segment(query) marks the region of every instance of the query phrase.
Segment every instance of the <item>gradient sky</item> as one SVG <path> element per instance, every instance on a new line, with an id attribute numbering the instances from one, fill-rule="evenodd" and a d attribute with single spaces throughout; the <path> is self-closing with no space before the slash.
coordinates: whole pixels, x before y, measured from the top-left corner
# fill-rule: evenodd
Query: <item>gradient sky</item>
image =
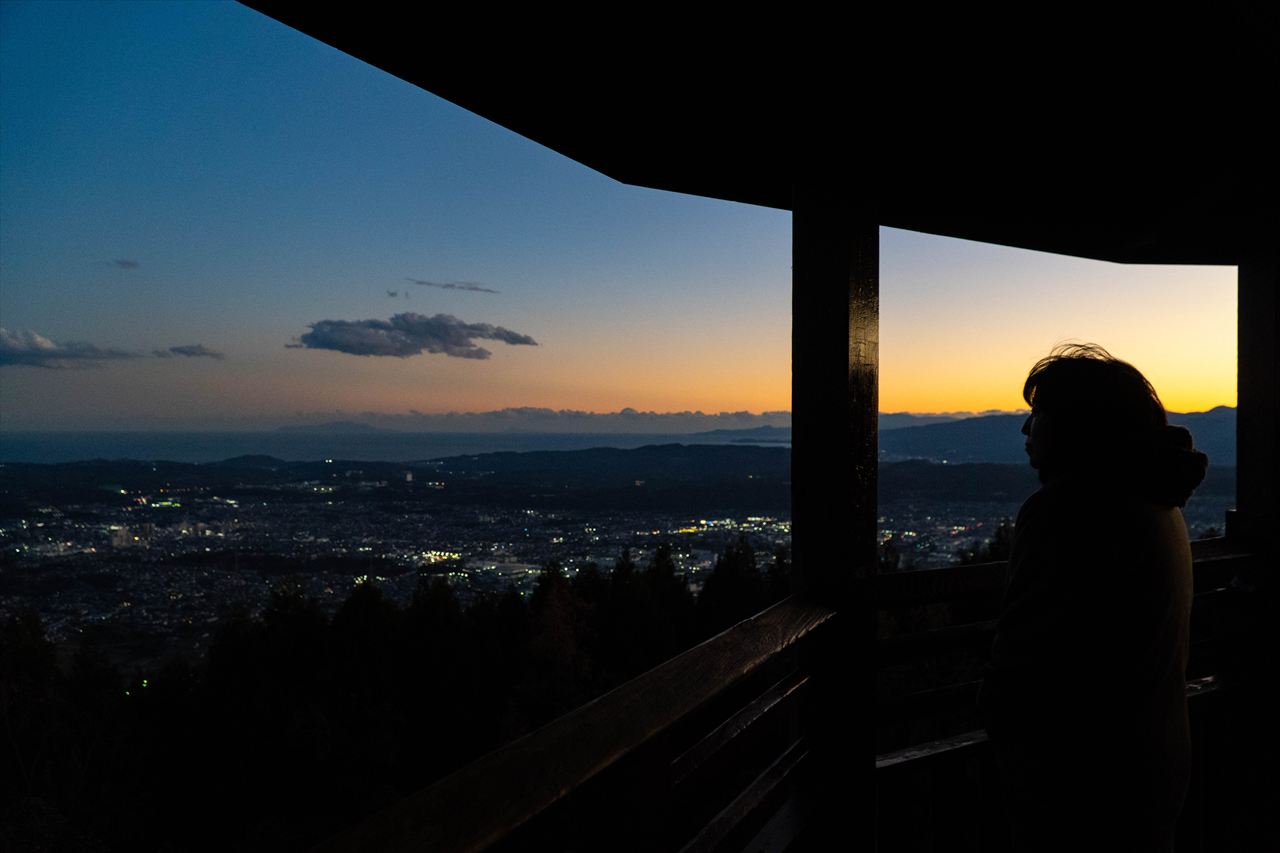
<path id="1" fill-rule="evenodd" d="M 2 3 L 0 7 L 0 322 L 6 333 L 0 363 L 0 429 L 251 428 L 364 413 L 475 411 L 525 406 L 590 410 L 784 411 L 790 407 L 790 215 L 782 212 L 623 185 L 234 3 Z M 882 234 L 881 411 L 930 412 L 1020 408 L 1020 385 L 1030 365 L 1063 339 L 1097 341 L 1145 371 L 1171 410 L 1188 411 L 1235 403 L 1235 269 L 1121 266 L 883 229 Z M 537 347 L 476 338 L 493 355 L 485 360 L 430 352 L 403 358 L 288 347 L 321 321 L 384 321 L 404 311 L 497 326 L 538 341 Z M 410 281 L 471 282 L 499 293 L 418 285 Z"/>

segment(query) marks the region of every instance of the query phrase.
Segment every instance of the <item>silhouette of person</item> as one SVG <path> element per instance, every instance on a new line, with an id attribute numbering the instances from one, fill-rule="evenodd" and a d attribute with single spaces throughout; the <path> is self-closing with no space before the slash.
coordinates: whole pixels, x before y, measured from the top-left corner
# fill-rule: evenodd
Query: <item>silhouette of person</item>
<path id="1" fill-rule="evenodd" d="M 1194 450 L 1188 430 L 1168 425 L 1165 410 L 1152 386 L 1137 369 L 1093 344 L 1060 346 L 1031 369 L 1022 393 L 1032 411 L 1023 427 L 1030 464 L 1038 470 L 1042 487 L 1023 504 L 1016 521 L 1007 590 L 979 700 L 999 769 L 1016 851 L 1087 850 L 1170 851 L 1190 772 L 1190 743 L 1185 693 L 1192 583 L 1189 537 L 1180 510 L 1204 476 L 1208 457 Z"/>

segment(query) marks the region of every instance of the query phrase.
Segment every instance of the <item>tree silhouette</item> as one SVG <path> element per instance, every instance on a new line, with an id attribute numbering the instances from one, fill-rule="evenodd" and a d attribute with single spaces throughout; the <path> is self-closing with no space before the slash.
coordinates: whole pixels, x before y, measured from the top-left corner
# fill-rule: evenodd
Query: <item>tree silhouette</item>
<path id="1" fill-rule="evenodd" d="M 548 564 L 527 596 L 512 587 L 499 596 L 479 596 L 464 609 L 445 577 L 421 579 L 407 608 L 392 602 L 372 580 L 357 585 L 331 618 L 296 578 L 280 578 L 259 616 L 241 610 L 227 615 L 202 660 L 173 660 L 152 672 L 121 675 L 90 631 L 62 665 L 37 616 L 19 613 L 0 622 L 0 821 L 0 846 L 5 849 L 266 850 L 303 848 L 334 835 L 353 822 L 653 666 L 788 593 L 791 569 L 784 550 L 776 552 L 766 576 L 756 569 L 754 548 L 741 536 L 724 548 L 696 601 L 669 545 L 658 545 L 642 570 L 624 550 L 610 573 L 587 564 L 571 580 L 558 563 Z"/>
<path id="2" fill-rule="evenodd" d="M 696 626 L 695 602 L 684 575 L 678 574 L 670 545 L 662 542 L 655 550 L 645 580 L 650 591 L 649 603 L 652 610 L 645 615 L 648 628 L 645 636 L 646 652 L 644 656 L 644 668 L 647 669 L 687 648 L 694 641 Z"/>
<path id="3" fill-rule="evenodd" d="M 582 639 L 586 629 L 584 608 L 558 562 L 553 561 L 544 568 L 530 599 L 533 629 L 530 645 L 530 670 L 526 674 L 525 689 L 530 717 L 541 722 L 552 718 L 584 701 L 590 670 L 590 663 L 583 651 Z"/>
<path id="4" fill-rule="evenodd" d="M 704 583 L 698 601 L 699 621 L 704 630 L 716 633 L 762 609 L 766 601 L 764 581 L 756 567 L 754 550 L 745 536 L 741 534 L 727 546 L 724 553 L 718 558 L 712 571 Z"/>
<path id="5" fill-rule="evenodd" d="M 769 602 L 775 602 L 793 593 L 793 574 L 788 551 L 785 546 L 778 546 L 774 552 L 774 560 L 770 565 L 766 576 L 767 598 Z"/>

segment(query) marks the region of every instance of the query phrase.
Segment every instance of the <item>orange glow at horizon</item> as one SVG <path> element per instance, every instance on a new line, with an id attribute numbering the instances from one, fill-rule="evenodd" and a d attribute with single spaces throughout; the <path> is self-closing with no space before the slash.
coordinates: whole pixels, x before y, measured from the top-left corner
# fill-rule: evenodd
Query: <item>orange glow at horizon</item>
<path id="1" fill-rule="evenodd" d="M 938 413 L 955 412 L 1014 411 L 1027 409 L 1027 405 L 1021 396 L 1022 383 L 1037 358 L 1018 363 L 993 365 L 989 372 L 977 376 L 951 375 L 951 381 L 939 378 L 938 370 L 922 365 L 907 365 L 899 369 L 883 370 L 879 410 L 883 412 Z M 1232 355 L 1228 381 L 1223 381 L 1224 370 L 1213 376 L 1182 369 L 1178 363 L 1124 356 L 1117 347 L 1111 352 L 1137 366 L 1152 383 L 1168 411 L 1177 412 L 1198 412 L 1221 406 L 1235 406 L 1237 401 L 1234 380 L 1234 351 Z"/>
<path id="2" fill-rule="evenodd" d="M 880 411 L 947 412 L 1025 409 L 1021 387 L 1033 364 L 1063 342 L 1093 342 L 1138 368 L 1150 380 L 1168 411 L 1189 412 L 1236 404 L 1236 270 L 1232 267 L 1123 265 L 881 229 Z"/>

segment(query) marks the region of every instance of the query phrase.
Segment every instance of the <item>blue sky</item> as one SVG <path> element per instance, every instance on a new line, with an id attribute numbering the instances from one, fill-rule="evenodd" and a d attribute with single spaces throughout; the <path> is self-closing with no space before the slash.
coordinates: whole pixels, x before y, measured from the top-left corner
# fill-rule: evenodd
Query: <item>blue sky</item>
<path id="1" fill-rule="evenodd" d="M 625 186 L 234 3 L 6 3 L 0 4 L 0 321 L 12 356 L 0 366 L 0 429 L 248 428 L 358 412 L 478 411 L 521 405 L 611 412 L 629 406 L 650 411 L 789 409 L 790 214 Z M 1016 407 L 1021 373 L 1054 343 L 1069 338 L 1097 340 L 1149 372 L 1173 409 L 1234 402 L 1234 270 L 1219 268 L 1124 267 L 886 230 L 882 236 L 882 409 L 927 411 Z M 477 339 L 492 356 L 471 360 L 429 350 L 405 358 L 287 347 L 320 321 L 384 323 L 400 313 L 455 316 L 463 327 L 496 326 L 538 341 L 534 347 Z M 130 353 L 136 358 L 83 357 L 34 367 L 33 335 L 61 349 L 82 341 L 81 353 Z M 497 293 L 423 286 L 408 280 L 476 283 Z M 196 344 L 224 358 L 150 355 Z"/>

